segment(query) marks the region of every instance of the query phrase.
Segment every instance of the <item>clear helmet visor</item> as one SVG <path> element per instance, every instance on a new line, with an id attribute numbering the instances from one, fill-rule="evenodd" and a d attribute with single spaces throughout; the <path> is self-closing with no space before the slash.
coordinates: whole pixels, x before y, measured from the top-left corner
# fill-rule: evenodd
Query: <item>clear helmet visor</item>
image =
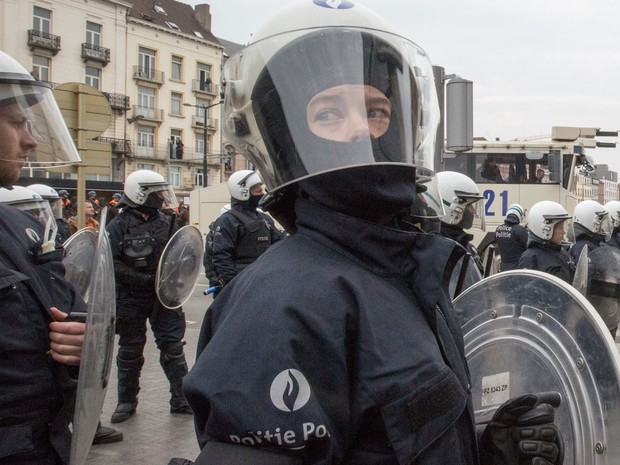
<path id="1" fill-rule="evenodd" d="M 439 113 L 431 63 L 424 51 L 406 38 L 379 31 L 340 27 L 296 31 L 273 36 L 250 45 L 237 55 L 229 59 L 225 68 L 224 134 L 259 170 L 269 192 L 310 176 L 346 168 L 382 164 L 394 164 L 422 168 L 432 174 L 434 143 Z"/>
<path id="2" fill-rule="evenodd" d="M 141 185 L 146 197 L 144 204 L 145 206 L 160 209 L 176 210 L 178 207 L 177 199 L 173 189 L 169 184 L 156 184 L 158 185 L 145 186 Z"/>
<path id="3" fill-rule="evenodd" d="M 549 237 L 549 241 L 556 244 L 571 243 L 575 243 L 575 233 L 573 220 L 571 217 L 563 220 L 550 223 L 545 225 L 545 235 Z"/>
<path id="4" fill-rule="evenodd" d="M 53 166 L 80 163 L 80 157 L 50 88 L 37 81 L 28 82 L 0 79 L 0 118 L 6 118 L 19 127 L 20 141 L 21 147 L 27 151 L 28 159 L 26 163 L 30 166 Z"/>
<path id="5" fill-rule="evenodd" d="M 55 239 L 57 232 L 57 225 L 55 217 L 51 207 L 47 200 L 26 200 L 22 201 L 8 202 L 13 206 L 35 217 L 43 226 L 45 232 L 43 242 L 53 241 Z"/>
<path id="6" fill-rule="evenodd" d="M 63 218 L 63 209 L 62 202 L 60 198 L 56 199 L 48 199 L 51 208 L 54 216 L 56 218 Z"/>
<path id="7" fill-rule="evenodd" d="M 485 231 L 486 229 L 484 210 L 484 204 L 480 198 L 468 199 L 466 203 L 462 204 L 464 209 L 461 219 L 457 224 L 466 230 L 476 230 Z"/>
<path id="8" fill-rule="evenodd" d="M 478 230 L 485 231 L 486 227 L 482 197 L 474 194 L 469 195 L 460 193 L 452 199 L 452 203 L 449 199 L 442 199 L 445 212 L 442 221 L 448 224 L 458 226 L 465 230 Z"/>

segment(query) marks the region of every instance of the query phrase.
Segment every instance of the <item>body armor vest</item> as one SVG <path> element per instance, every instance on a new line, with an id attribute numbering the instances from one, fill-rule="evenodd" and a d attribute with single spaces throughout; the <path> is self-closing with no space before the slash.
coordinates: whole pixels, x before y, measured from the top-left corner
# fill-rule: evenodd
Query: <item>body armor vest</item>
<path id="1" fill-rule="evenodd" d="M 139 212 L 132 211 L 128 223 L 122 244 L 123 250 L 123 260 L 127 264 L 142 272 L 154 272 L 157 268 L 160 257 L 168 241 L 170 232 L 170 221 L 166 216 L 159 212 L 156 217 L 145 220 L 141 217 Z"/>

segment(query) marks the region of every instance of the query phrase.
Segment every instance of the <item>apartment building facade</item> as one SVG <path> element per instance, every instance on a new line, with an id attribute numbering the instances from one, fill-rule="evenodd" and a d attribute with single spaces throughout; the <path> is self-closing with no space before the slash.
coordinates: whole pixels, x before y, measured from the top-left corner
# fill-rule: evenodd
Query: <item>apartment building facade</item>
<path id="1" fill-rule="evenodd" d="M 208 4 L 192 6 L 173 0 L 0 0 L 0 49 L 13 56 L 38 79 L 49 82 L 53 87 L 66 82 L 86 83 L 104 93 L 111 107 L 110 127 L 97 139 L 103 144 L 109 144 L 109 169 L 90 173 L 86 167 L 87 180 L 123 182 L 127 175 L 137 169 L 151 169 L 167 177 L 181 198 L 187 198 L 191 189 L 222 182 L 234 168 L 230 155 L 223 147 L 220 124 L 220 95 L 221 67 L 224 48 L 211 33 L 211 16 Z M 76 172 L 54 173 L 33 171 L 24 175 L 62 179 L 75 179 Z M 83 161 L 88 165 L 87 155 Z"/>

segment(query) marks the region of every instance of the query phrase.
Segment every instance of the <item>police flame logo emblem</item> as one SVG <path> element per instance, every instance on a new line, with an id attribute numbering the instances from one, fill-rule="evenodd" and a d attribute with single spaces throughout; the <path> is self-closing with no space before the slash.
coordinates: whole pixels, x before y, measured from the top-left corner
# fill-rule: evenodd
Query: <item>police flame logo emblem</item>
<path id="1" fill-rule="evenodd" d="M 270 392 L 271 400 L 275 407 L 282 411 L 291 412 L 301 409 L 309 400 L 311 393 L 311 389 L 309 384 L 304 375 L 299 371 L 295 369 L 288 369 L 279 373 L 274 379 L 271 385 Z"/>

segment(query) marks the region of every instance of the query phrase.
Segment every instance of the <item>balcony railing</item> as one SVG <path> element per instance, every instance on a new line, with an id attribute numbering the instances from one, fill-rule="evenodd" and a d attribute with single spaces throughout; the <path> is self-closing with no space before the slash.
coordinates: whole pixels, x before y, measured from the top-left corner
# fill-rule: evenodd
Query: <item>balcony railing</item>
<path id="1" fill-rule="evenodd" d="M 145 81 L 154 82 L 159 84 L 163 84 L 164 80 L 164 73 L 165 72 L 150 68 L 145 68 L 138 66 L 134 66 L 133 71 L 133 78 L 137 80 L 141 80 Z"/>
<path id="2" fill-rule="evenodd" d="M 32 29 L 28 31 L 28 45 L 32 48 L 37 47 L 47 49 L 52 51 L 54 55 L 61 50 L 61 37 L 56 35 Z"/>
<path id="3" fill-rule="evenodd" d="M 89 59 L 93 60 L 98 61 L 106 65 L 110 62 L 110 49 L 96 45 L 88 43 L 82 43 L 82 50 L 81 57 L 84 59 Z"/>
<path id="4" fill-rule="evenodd" d="M 192 115 L 192 125 L 193 127 L 202 129 L 204 126 L 204 117 L 197 115 Z M 219 126 L 219 120 L 215 118 L 210 118 L 210 116 L 207 120 L 207 130 L 211 131 L 215 131 Z"/>
<path id="5" fill-rule="evenodd" d="M 203 151 L 193 147 L 184 146 L 182 158 L 170 157 L 170 146 L 167 144 L 156 144 L 151 147 L 133 144 L 131 151 L 131 156 L 138 158 L 149 159 L 157 162 L 174 163 L 180 163 L 198 165 L 202 165 L 203 157 Z M 224 160 L 225 154 L 207 154 L 207 163 L 212 166 L 216 166 L 221 165 Z M 99 140 L 105 139 L 100 137 Z"/>
<path id="6" fill-rule="evenodd" d="M 98 137 L 94 140 L 105 143 L 110 143 L 111 145 L 112 152 L 130 155 L 131 153 L 131 141 L 127 139 L 112 138 L 106 137 Z"/>
<path id="7" fill-rule="evenodd" d="M 108 101 L 113 109 L 128 110 L 130 107 L 130 100 L 128 96 L 121 94 L 103 92 Z"/>
<path id="8" fill-rule="evenodd" d="M 192 82 L 192 90 L 196 92 L 200 92 L 212 95 L 218 95 L 219 91 L 219 85 L 212 83 L 208 83 L 202 80 L 194 79 Z"/>
<path id="9" fill-rule="evenodd" d="M 142 107 L 137 105 L 133 105 L 133 119 L 139 116 L 143 116 L 140 119 L 142 119 L 150 121 L 161 122 L 164 120 L 164 110 L 162 109 Z"/>

